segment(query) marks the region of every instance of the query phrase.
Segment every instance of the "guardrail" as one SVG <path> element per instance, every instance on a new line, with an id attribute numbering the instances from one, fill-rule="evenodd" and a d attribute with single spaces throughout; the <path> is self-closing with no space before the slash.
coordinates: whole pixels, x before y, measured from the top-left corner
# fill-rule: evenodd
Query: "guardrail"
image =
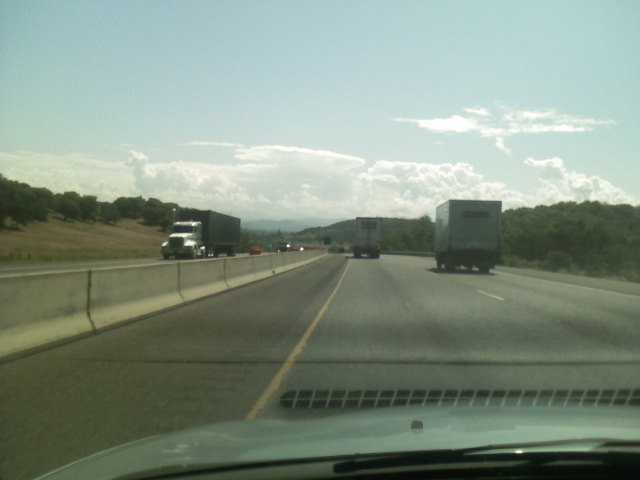
<path id="1" fill-rule="evenodd" d="M 163 310 L 275 275 L 308 264 L 328 254 L 323 250 L 306 250 L 302 252 L 289 252 L 282 254 L 265 254 L 258 256 L 175 262 L 129 267 L 111 267 L 69 272 L 20 275 L 0 278 L 0 360 L 5 360 L 98 332 Z"/>

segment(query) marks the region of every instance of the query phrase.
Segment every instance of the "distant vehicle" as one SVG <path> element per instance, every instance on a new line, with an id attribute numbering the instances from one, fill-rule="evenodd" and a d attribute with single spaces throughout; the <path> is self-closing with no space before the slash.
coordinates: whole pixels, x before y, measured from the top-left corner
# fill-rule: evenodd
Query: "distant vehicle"
<path id="1" fill-rule="evenodd" d="M 261 254 L 262 252 L 262 248 L 259 246 L 253 246 L 249 248 L 249 253 L 250 255 L 254 255 Z"/>
<path id="2" fill-rule="evenodd" d="M 475 266 L 484 274 L 494 267 L 500 256 L 501 213 L 502 201 L 458 200 L 449 200 L 438 206 L 436 210 L 435 241 L 435 250 L 437 269 L 453 270 L 456 266 L 464 266 L 471 270 Z"/>
<path id="3" fill-rule="evenodd" d="M 240 243 L 240 219 L 235 217 L 208 210 L 204 211 L 193 209 L 180 209 L 176 214 L 176 220 L 168 240 L 162 244 L 161 250 L 164 260 L 171 257 L 180 258 L 192 258 L 213 256 L 217 257 L 222 251 L 228 256 L 235 256 L 234 248 Z"/>
<path id="4" fill-rule="evenodd" d="M 291 242 L 285 241 L 279 243 L 277 251 L 280 253 L 291 251 L 292 251 L 292 246 Z"/>
<path id="5" fill-rule="evenodd" d="M 363 255 L 368 255 L 369 258 L 379 258 L 381 249 L 381 240 L 383 219 L 379 217 L 357 217 L 355 224 L 355 234 L 353 252 L 354 258 L 359 258 Z"/>

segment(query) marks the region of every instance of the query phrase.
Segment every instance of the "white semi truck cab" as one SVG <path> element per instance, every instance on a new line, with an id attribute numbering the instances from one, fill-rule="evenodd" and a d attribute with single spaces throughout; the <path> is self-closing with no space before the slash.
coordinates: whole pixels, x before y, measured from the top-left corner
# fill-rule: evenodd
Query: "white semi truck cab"
<path id="1" fill-rule="evenodd" d="M 168 240 L 162 244 L 161 249 L 164 260 L 171 257 L 180 258 L 196 258 L 203 255 L 204 246 L 202 240 L 202 222 L 196 221 L 182 221 L 173 223 L 173 228 Z"/>

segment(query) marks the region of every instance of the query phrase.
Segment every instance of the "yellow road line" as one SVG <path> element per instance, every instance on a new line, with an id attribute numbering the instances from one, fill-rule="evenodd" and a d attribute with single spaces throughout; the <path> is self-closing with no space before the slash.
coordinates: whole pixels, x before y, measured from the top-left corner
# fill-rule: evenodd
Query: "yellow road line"
<path id="1" fill-rule="evenodd" d="M 245 420 L 251 420 L 256 419 L 258 414 L 266 405 L 279 388 L 284 379 L 293 367 L 311 335 L 326 312 L 340 288 L 343 282 L 350 265 L 349 261 L 333 291 L 299 341 L 256 403 L 250 412 L 246 415 Z"/>

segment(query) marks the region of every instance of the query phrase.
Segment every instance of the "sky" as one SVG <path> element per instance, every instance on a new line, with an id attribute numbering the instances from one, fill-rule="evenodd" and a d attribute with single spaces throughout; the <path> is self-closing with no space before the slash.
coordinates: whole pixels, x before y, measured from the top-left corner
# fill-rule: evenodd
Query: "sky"
<path id="1" fill-rule="evenodd" d="M 247 220 L 321 218 L 345 219 L 357 216 L 434 217 L 436 205 L 450 198 L 502 200 L 504 209 L 566 201 L 640 204 L 640 2 L 634 0 L 526 1 L 438 0 L 214 1 L 172 0 L 54 1 L 0 0 L 0 173 L 6 177 L 59 192 L 73 191 L 109 202 L 121 196 L 141 196 L 235 215 Z"/>

